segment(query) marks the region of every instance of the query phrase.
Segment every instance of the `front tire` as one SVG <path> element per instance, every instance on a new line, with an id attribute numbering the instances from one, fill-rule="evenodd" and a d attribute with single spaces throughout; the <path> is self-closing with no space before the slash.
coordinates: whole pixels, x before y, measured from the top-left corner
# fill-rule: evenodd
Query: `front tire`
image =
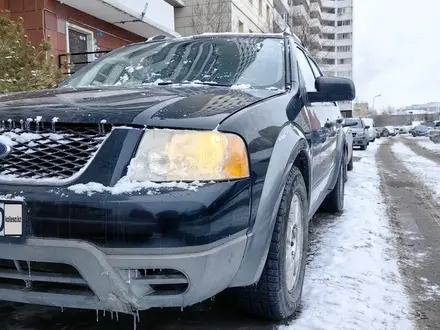
<path id="1" fill-rule="evenodd" d="M 344 208 L 345 186 L 345 178 L 346 174 L 345 167 L 342 165 L 345 164 L 345 159 L 342 159 L 341 165 L 339 171 L 337 181 L 335 186 L 331 192 L 328 195 L 321 206 L 321 210 L 325 212 L 332 213 L 342 213 Z"/>
<path id="2" fill-rule="evenodd" d="M 348 164 L 347 165 L 347 169 L 348 171 L 352 171 L 354 166 L 353 161 L 353 154 Z"/>
<path id="3" fill-rule="evenodd" d="M 294 314 L 299 305 L 302 293 L 306 263 L 308 244 L 308 203 L 306 186 L 301 172 L 294 166 L 289 173 L 278 212 L 270 246 L 263 272 L 257 284 L 249 287 L 241 288 L 240 295 L 245 310 L 253 315 L 274 320 L 281 320 Z"/>

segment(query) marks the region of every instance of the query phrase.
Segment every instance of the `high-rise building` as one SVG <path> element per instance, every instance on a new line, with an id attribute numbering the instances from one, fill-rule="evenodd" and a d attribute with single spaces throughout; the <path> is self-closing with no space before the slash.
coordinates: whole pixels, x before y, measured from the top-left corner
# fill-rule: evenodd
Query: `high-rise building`
<path id="1" fill-rule="evenodd" d="M 320 53 L 321 61 L 321 65 L 325 75 L 344 77 L 352 79 L 353 75 L 353 0 L 322 0 L 321 14 L 322 22 L 322 49 Z M 353 109 L 353 103 L 349 101 L 339 103 L 341 111 L 344 116 L 350 117 Z"/>
<path id="2" fill-rule="evenodd" d="M 175 28 L 177 32 L 184 36 L 209 32 L 218 32 L 267 33 L 273 31 L 274 0 L 222 0 L 218 1 L 206 0 L 184 0 L 185 6 L 180 8 L 175 8 Z"/>

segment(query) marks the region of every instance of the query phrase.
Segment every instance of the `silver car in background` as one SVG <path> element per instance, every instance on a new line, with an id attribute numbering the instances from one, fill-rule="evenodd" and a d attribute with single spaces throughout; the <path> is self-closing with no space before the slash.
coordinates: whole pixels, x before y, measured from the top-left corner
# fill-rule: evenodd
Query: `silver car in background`
<path id="1" fill-rule="evenodd" d="M 366 150 L 369 143 L 370 138 L 369 135 L 369 130 L 370 126 L 366 124 L 362 118 L 346 118 L 345 121 L 345 126 L 350 127 L 350 128 L 352 132 L 353 142 L 353 146 L 359 146 L 361 150 Z"/>

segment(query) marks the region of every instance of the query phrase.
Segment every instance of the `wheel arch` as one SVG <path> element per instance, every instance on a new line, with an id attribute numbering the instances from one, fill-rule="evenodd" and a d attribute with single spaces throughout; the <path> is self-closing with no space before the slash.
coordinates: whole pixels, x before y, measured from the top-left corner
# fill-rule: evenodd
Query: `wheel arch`
<path id="1" fill-rule="evenodd" d="M 240 267 L 236 276 L 230 286 L 235 287 L 252 285 L 259 280 L 265 264 L 280 203 L 282 197 L 288 174 L 293 166 L 298 166 L 304 178 L 307 189 L 307 194 L 309 201 L 311 194 L 311 152 L 308 144 L 303 132 L 293 124 L 289 124 L 283 128 L 278 136 L 271 155 L 257 212 L 255 221 L 252 227 L 248 233 L 248 239 L 244 256 Z"/>

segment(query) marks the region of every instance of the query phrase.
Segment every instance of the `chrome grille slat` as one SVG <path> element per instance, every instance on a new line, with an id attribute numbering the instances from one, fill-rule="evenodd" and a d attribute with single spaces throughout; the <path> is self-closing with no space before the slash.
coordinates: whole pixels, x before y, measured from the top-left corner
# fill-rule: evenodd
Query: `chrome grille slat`
<path id="1" fill-rule="evenodd" d="M 89 125 L 83 124 L 69 124 L 57 123 L 54 126 L 49 123 L 31 123 L 25 128 L 21 128 L 20 122 L 15 122 L 15 129 L 13 124 L 0 127 L 0 136 L 7 137 L 12 140 L 14 144 L 11 153 L 5 158 L 0 160 L 0 175 L 7 175 L 17 179 L 54 179 L 59 180 L 68 179 L 80 171 L 90 160 L 102 144 L 105 138 L 111 130 L 110 126 L 94 124 Z"/>

